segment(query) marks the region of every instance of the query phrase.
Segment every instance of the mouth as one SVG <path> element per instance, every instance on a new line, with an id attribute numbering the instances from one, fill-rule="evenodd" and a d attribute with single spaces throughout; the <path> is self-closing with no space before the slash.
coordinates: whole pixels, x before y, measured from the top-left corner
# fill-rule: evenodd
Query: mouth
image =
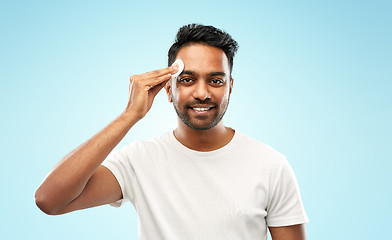
<path id="1" fill-rule="evenodd" d="M 194 105 L 192 106 L 193 105 L 189 106 L 189 109 L 193 110 L 193 112 L 199 115 L 202 114 L 202 115 L 204 114 L 208 114 L 211 110 L 215 108 L 215 106 L 213 105 Z"/>
<path id="2" fill-rule="evenodd" d="M 207 111 L 211 109 L 213 107 L 194 107 L 190 108 L 193 109 L 195 111 Z"/>

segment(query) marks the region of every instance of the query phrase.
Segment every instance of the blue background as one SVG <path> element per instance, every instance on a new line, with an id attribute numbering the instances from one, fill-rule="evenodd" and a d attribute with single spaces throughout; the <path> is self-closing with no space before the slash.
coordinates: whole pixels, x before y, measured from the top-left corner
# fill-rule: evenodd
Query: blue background
<path id="1" fill-rule="evenodd" d="M 36 207 L 33 198 L 34 192 L 50 169 L 65 155 L 105 126 L 123 111 L 127 103 L 129 76 L 166 67 L 168 50 L 179 27 L 192 22 L 214 25 L 229 32 L 241 45 L 234 62 L 233 75 L 235 79 L 230 105 L 225 117 L 225 124 L 268 144 L 285 154 L 297 175 L 305 207 L 310 219 L 307 229 L 309 239 L 327 240 L 334 239 L 387 239 L 389 234 L 392 196 L 390 185 L 392 181 L 391 134 L 392 22 L 390 1 L 164 1 L 1 1 L 0 10 L 0 105 L 1 146 L 0 156 L 1 212 L 0 239 L 137 239 L 137 214 L 130 203 L 120 208 L 105 206 L 80 211 L 60 216 L 47 216 Z M 176 127 L 176 114 L 162 90 L 157 97 L 151 110 L 143 120 L 136 125 L 118 146 L 123 146 L 132 141 L 157 136 Z"/>

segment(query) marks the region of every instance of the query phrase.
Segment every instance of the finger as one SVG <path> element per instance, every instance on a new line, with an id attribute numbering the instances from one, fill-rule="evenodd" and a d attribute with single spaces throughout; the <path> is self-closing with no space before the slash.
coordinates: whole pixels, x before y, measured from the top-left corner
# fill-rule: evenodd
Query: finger
<path id="1" fill-rule="evenodd" d="M 146 86 L 150 86 L 148 87 L 152 88 L 162 83 L 162 82 L 166 82 L 166 81 L 170 80 L 170 79 L 172 75 L 171 74 L 168 74 L 158 77 L 146 80 L 145 82 Z"/>
<path id="2" fill-rule="evenodd" d="M 145 76 L 151 78 L 159 77 L 168 74 L 173 74 L 177 72 L 178 70 L 178 66 L 170 66 L 170 67 L 162 69 L 156 70 L 149 72 L 145 73 Z"/>

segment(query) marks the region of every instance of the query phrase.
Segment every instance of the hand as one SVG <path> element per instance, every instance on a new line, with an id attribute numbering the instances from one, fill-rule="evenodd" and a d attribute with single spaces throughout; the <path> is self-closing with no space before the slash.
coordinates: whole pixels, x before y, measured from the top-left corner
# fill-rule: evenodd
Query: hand
<path id="1" fill-rule="evenodd" d="M 154 99 L 157 94 L 170 79 L 172 75 L 178 71 L 178 66 L 175 65 L 170 67 L 138 75 L 134 75 L 130 77 L 129 96 L 129 101 L 125 112 L 130 112 L 135 113 L 138 119 L 143 118 L 150 109 L 152 105 Z"/>

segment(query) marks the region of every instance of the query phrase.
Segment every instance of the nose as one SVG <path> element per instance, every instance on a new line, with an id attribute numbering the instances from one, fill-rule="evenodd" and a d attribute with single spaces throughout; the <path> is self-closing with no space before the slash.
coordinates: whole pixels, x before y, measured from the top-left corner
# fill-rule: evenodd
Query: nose
<path id="1" fill-rule="evenodd" d="M 194 85 L 193 96 L 194 98 L 203 101 L 207 99 L 211 98 L 209 91 L 208 84 L 204 81 L 199 81 Z"/>

